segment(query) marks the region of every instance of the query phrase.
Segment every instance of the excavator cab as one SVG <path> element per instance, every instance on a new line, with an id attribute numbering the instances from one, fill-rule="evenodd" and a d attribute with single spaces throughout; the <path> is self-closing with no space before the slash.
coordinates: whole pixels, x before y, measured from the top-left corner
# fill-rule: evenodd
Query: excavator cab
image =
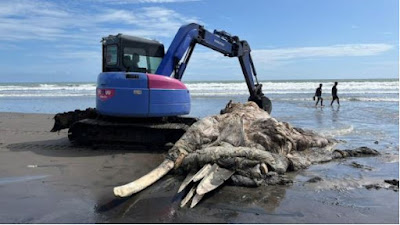
<path id="1" fill-rule="evenodd" d="M 103 54 L 102 73 L 98 74 L 97 87 L 96 109 L 99 114 L 104 116 L 119 117 L 137 117 L 141 118 L 156 117 L 164 117 L 190 114 L 190 96 L 189 92 L 184 84 L 178 80 L 168 76 L 155 74 L 155 73 L 164 57 L 164 46 L 157 41 L 128 35 L 118 34 L 102 38 Z"/>
<path id="2" fill-rule="evenodd" d="M 116 35 L 111 35 L 102 39 L 103 49 L 103 72 L 119 71 L 130 72 L 155 73 L 164 56 L 164 45 L 157 41 L 121 34 Z"/>

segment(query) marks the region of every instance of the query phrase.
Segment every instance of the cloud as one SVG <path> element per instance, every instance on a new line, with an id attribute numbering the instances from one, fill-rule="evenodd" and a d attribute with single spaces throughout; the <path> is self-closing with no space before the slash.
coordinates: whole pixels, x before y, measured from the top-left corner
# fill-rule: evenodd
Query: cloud
<path id="1" fill-rule="evenodd" d="M 192 2 L 201 1 L 199 0 L 118 0 L 104 0 L 100 1 L 103 3 L 110 4 L 122 5 L 123 4 L 131 4 L 156 3 L 179 3 Z"/>
<path id="2" fill-rule="evenodd" d="M 255 59 L 262 61 L 276 61 L 289 60 L 303 58 L 310 58 L 333 57 L 338 57 L 361 56 L 367 56 L 376 55 L 387 51 L 395 47 L 389 44 L 381 43 L 373 43 L 371 44 L 347 44 L 326 46 L 308 47 L 287 48 L 275 49 L 257 49 L 252 51 Z"/>
<path id="3" fill-rule="evenodd" d="M 139 9 L 134 12 L 126 10 L 107 10 L 96 19 L 104 23 L 121 23 L 134 26 L 134 29 L 118 28 L 120 33 L 142 36 L 149 38 L 160 37 L 172 37 L 177 31 L 180 26 L 184 24 L 195 22 L 199 22 L 199 18 L 185 16 L 173 10 L 162 7 L 144 7 Z"/>
<path id="4" fill-rule="evenodd" d="M 60 59 L 79 60 L 95 60 L 101 62 L 101 50 L 97 51 L 88 51 L 84 50 L 76 51 L 67 50 L 55 55 L 52 55 L 52 58 L 56 59 Z"/>
<path id="5" fill-rule="evenodd" d="M 56 2 L 19 0 L 21 1 L 0 1 L 0 40 L 4 41 L 15 42 L 25 40 L 58 41 L 68 42 L 73 41 L 84 41 L 84 44 L 91 43 L 97 43 L 101 36 L 111 34 L 113 30 L 120 34 L 120 30 L 129 30 L 129 33 L 143 35 L 150 38 L 167 37 L 173 36 L 178 29 L 182 24 L 199 21 L 196 17 L 182 15 L 174 10 L 159 6 L 155 7 L 140 7 L 138 6 L 121 9 L 98 4 L 92 6 L 74 5 L 62 5 L 67 3 L 54 4 Z"/>
<path id="6" fill-rule="evenodd" d="M 370 43 L 368 44 L 347 44 L 323 46 L 305 47 L 282 48 L 266 49 L 253 49 L 251 53 L 257 70 L 259 72 L 263 72 L 279 68 L 302 59 L 325 59 L 335 57 L 361 57 L 377 55 L 388 51 L 394 48 L 395 46 L 383 43 Z M 236 59 L 231 59 L 211 50 L 207 51 L 197 51 L 195 50 L 187 70 L 189 75 L 204 74 L 208 74 L 212 71 L 224 71 L 224 74 L 227 74 L 227 78 L 233 74 L 240 74 L 241 72 L 240 66 Z"/>
<path id="7" fill-rule="evenodd" d="M 121 33 L 145 37 L 153 39 L 171 39 L 181 25 L 192 22 L 199 22 L 197 18 L 190 15 L 185 15 L 167 7 L 144 5 L 137 4 L 123 6 L 94 2 L 90 4 L 86 1 L 55 1 L 39 0 L 35 1 L 25 0 L 1 0 L 0 5 L 0 55 L 2 59 L 0 65 L 7 73 L 12 74 L 9 80 L 16 80 L 13 75 L 20 73 L 30 74 L 40 71 L 41 76 L 53 79 L 49 74 L 58 74 L 64 71 L 74 71 L 79 75 L 56 79 L 85 80 L 92 79 L 101 69 L 101 37 Z M 24 62 L 24 67 L 15 67 L 9 66 L 15 58 Z"/>
<path id="8" fill-rule="evenodd" d="M 0 49 L 7 50 L 20 50 L 23 49 L 19 46 L 15 44 L 4 43 L 0 43 Z"/>
<path id="9" fill-rule="evenodd" d="M 254 61 L 262 62 L 265 63 L 275 61 L 287 61 L 304 58 L 314 58 L 337 57 L 365 56 L 377 55 L 392 49 L 395 47 L 389 44 L 381 43 L 371 43 L 369 44 L 346 44 L 325 46 L 307 47 L 280 48 L 272 49 L 253 49 L 251 53 Z M 205 60 L 213 61 L 222 56 L 221 54 L 214 52 L 199 52 L 198 59 Z"/>
<path id="10" fill-rule="evenodd" d="M 29 13 L 33 16 L 41 15 L 39 16 L 67 16 L 68 14 L 57 5 L 51 2 L 39 1 L 34 1 L 20 0 L 10 1 L 4 0 L 0 2 L 0 17 L 15 16 L 15 17 L 25 14 Z"/>

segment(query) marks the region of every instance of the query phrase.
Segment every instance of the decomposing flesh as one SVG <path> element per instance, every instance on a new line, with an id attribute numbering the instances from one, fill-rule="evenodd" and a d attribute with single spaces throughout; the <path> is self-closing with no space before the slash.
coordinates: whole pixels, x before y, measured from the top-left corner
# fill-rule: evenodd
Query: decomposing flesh
<path id="1" fill-rule="evenodd" d="M 230 102 L 219 115 L 207 117 L 193 124 L 169 151 L 164 162 L 150 173 L 137 180 L 125 185 L 114 188 L 114 195 L 121 197 L 129 196 L 142 190 L 155 182 L 174 168 L 182 170 L 188 174 L 178 191 L 182 191 L 187 187 L 191 187 L 181 203 L 182 208 L 192 199 L 190 207 L 194 207 L 202 198 L 205 194 L 215 189 L 229 179 L 236 185 L 249 186 L 256 186 L 274 184 L 282 184 L 290 182 L 282 175 L 286 172 L 306 168 L 313 163 L 326 162 L 336 158 L 342 158 L 352 156 L 375 155 L 380 154 L 375 150 L 363 147 L 351 150 L 337 150 L 333 148 L 338 141 L 317 134 L 311 131 L 293 127 L 285 122 L 280 122 L 261 109 L 254 102 L 248 102 L 244 104 Z"/>

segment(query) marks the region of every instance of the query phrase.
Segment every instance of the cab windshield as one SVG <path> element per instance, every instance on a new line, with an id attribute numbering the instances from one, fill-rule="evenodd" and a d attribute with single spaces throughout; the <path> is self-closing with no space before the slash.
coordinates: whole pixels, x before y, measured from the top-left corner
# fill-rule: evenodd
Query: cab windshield
<path id="1" fill-rule="evenodd" d="M 127 72 L 142 72 L 155 73 L 160 63 L 161 63 L 162 57 L 158 57 L 148 56 L 145 51 L 144 49 L 139 48 L 125 47 L 123 50 L 123 64 L 126 69 Z"/>

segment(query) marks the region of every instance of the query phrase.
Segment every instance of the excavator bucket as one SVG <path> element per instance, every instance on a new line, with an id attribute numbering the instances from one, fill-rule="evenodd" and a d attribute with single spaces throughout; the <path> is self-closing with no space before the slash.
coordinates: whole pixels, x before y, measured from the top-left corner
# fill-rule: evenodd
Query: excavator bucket
<path id="1" fill-rule="evenodd" d="M 55 132 L 59 131 L 63 129 L 69 128 L 76 122 L 85 119 L 93 118 L 92 119 L 96 118 L 98 114 L 97 113 L 96 109 L 92 108 L 88 108 L 85 110 L 78 110 L 61 113 L 56 114 L 54 117 L 54 124 L 52 130 L 51 128 L 51 132 Z"/>

